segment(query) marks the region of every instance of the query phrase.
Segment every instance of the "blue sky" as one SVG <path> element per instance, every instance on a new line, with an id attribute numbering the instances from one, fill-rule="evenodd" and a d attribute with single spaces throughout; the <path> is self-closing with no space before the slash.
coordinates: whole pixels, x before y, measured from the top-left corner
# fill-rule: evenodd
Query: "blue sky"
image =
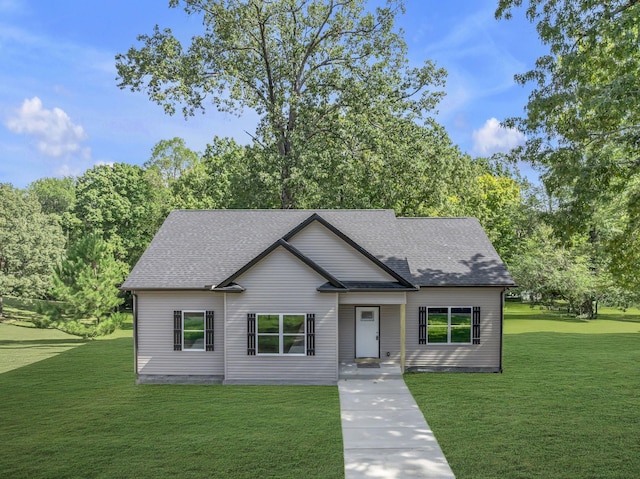
<path id="1" fill-rule="evenodd" d="M 143 94 L 120 90 L 116 85 L 115 55 L 136 44 L 136 35 L 151 32 L 155 24 L 171 28 L 181 36 L 199 32 L 200 24 L 196 18 L 190 18 L 179 9 L 168 9 L 168 1 L 150 0 L 91 2 L 76 0 L 0 0 L 0 172 L 0 180 L 21 188 L 40 177 L 78 175 L 95 164 L 117 162 L 141 164 L 149 158 L 152 147 L 160 140 L 178 136 L 184 138 L 190 148 L 201 152 L 214 136 L 231 136 L 241 143 L 248 143 L 256 121 L 252 112 L 239 117 L 216 112 L 212 106 L 206 113 L 186 120 L 180 115 L 168 116 Z M 528 70 L 544 51 L 531 24 L 518 12 L 511 21 L 494 20 L 495 0 L 406 0 L 406 14 L 398 18 L 398 26 L 404 29 L 410 61 L 418 65 L 429 58 L 448 71 L 446 97 L 439 105 L 437 118 L 461 149 L 473 155 L 485 155 L 506 150 L 524 140 L 520 134 L 500 128 L 499 121 L 523 113 L 529 90 L 514 83 L 513 75 Z"/>

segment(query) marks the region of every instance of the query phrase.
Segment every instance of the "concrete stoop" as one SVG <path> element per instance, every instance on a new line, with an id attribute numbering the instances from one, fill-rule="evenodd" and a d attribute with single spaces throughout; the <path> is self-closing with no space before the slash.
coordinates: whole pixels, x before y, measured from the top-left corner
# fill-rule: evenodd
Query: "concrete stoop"
<path id="1" fill-rule="evenodd" d="M 402 379 L 402 372 L 399 364 L 392 362 L 379 362 L 379 368 L 359 368 L 357 362 L 341 362 L 339 366 L 339 379 Z"/>

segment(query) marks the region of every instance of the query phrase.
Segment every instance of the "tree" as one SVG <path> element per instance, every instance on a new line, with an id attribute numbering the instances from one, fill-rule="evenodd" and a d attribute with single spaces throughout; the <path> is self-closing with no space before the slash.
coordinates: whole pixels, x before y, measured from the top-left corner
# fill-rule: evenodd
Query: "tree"
<path id="1" fill-rule="evenodd" d="M 57 178 L 53 178 L 49 177 L 36 180 L 27 187 L 28 191 L 36 197 L 41 206 L 41 209 L 44 214 L 55 215 L 59 218 L 59 221 L 68 240 L 70 231 L 79 225 L 79 221 L 73 213 L 76 200 L 75 183 L 75 179 L 71 177 Z"/>
<path id="2" fill-rule="evenodd" d="M 117 56 L 117 66 L 121 88 L 144 92 L 171 115 L 179 104 L 185 117 L 203 109 L 209 100 L 220 110 L 234 112 L 252 109 L 262 118 L 253 137 L 264 162 L 275 170 L 268 182 L 274 181 L 279 191 L 279 206 L 283 208 L 297 207 L 300 203 L 298 196 L 305 186 L 300 182 L 301 174 L 317 154 L 319 144 L 326 149 L 333 144 L 348 141 L 354 132 L 340 128 L 345 119 L 353 126 L 365 117 L 369 125 L 383 131 L 377 121 L 381 113 L 420 122 L 435 105 L 442 94 L 429 91 L 426 87 L 443 85 L 444 72 L 429 62 L 419 68 L 409 68 L 406 56 L 406 46 L 400 35 L 393 30 L 395 16 L 403 10 L 402 2 L 393 1 L 372 13 L 365 11 L 362 0 L 216 0 L 187 0 L 184 4 L 185 13 L 202 17 L 205 32 L 193 38 L 186 49 L 169 29 L 155 28 L 153 34 L 139 36 L 144 45 Z M 170 6 L 175 8 L 183 2 L 171 0 Z M 341 149 L 334 158 L 351 159 L 340 155 Z M 361 137 L 360 142 L 376 139 Z M 331 174 L 327 169 L 319 174 Z"/>
<path id="3" fill-rule="evenodd" d="M 108 244 L 98 236 L 88 235 L 72 245 L 65 260 L 56 269 L 53 278 L 52 295 L 61 302 L 51 310 L 53 319 L 59 320 L 64 316 L 68 316 L 74 319 L 95 319 L 98 323 L 118 306 L 124 302 L 117 288 L 126 276 L 127 265 L 114 259 L 113 254 Z"/>
<path id="4" fill-rule="evenodd" d="M 73 177 L 55 178 L 48 177 L 39 179 L 31 183 L 28 187 L 29 192 L 34 194 L 41 206 L 42 212 L 46 214 L 56 214 L 60 217 L 73 209 L 75 202 L 75 181 Z"/>
<path id="5" fill-rule="evenodd" d="M 640 78 L 640 3 L 636 0 L 614 0 L 603 2 L 584 0 L 529 0 L 526 12 L 527 18 L 536 24 L 540 39 L 550 47 L 550 53 L 537 60 L 535 69 L 515 77 L 520 84 L 533 83 L 535 87 L 530 96 L 525 117 L 507 121 L 508 126 L 516 126 L 527 134 L 528 141 L 519 155 L 542 168 L 544 182 L 549 192 L 562 198 L 559 208 L 567 220 L 562 227 L 565 231 L 587 234 L 594 229 L 592 219 L 612 201 L 621 197 L 626 200 L 617 214 L 623 221 L 617 235 L 612 237 L 608 246 L 616 261 L 618 268 L 613 270 L 619 278 L 626 278 L 631 288 L 640 285 L 640 278 L 635 274 L 640 256 L 640 238 L 636 235 L 640 225 L 640 98 L 637 91 Z M 514 9 L 524 4 L 523 0 L 501 0 L 495 16 L 510 18 Z"/>
<path id="6" fill-rule="evenodd" d="M 54 267 L 60 260 L 64 253 L 65 241 L 61 228 L 55 216 L 43 214 L 37 199 L 27 192 L 14 188 L 9 184 L 0 184 L 0 318 L 3 313 L 3 295 L 10 295 L 33 298 L 41 298 L 45 296 L 50 286 L 50 278 Z"/>
<path id="7" fill-rule="evenodd" d="M 475 178 L 474 182 L 469 184 L 469 194 L 465 202 L 464 213 L 476 217 L 482 225 L 492 243 L 504 261 L 509 264 L 519 248 L 523 217 L 523 204 L 520 186 L 513 178 L 484 173 Z"/>
<path id="8" fill-rule="evenodd" d="M 147 170 L 154 169 L 158 172 L 165 186 L 168 187 L 180 178 L 182 174 L 198 162 L 199 156 L 197 152 L 195 152 L 187 147 L 184 139 L 175 136 L 173 139 L 160 141 L 153 147 L 150 159 L 144 163 L 143 168 Z"/>
<path id="9" fill-rule="evenodd" d="M 166 212 L 166 205 L 163 200 L 162 190 L 154 186 L 141 167 L 124 163 L 116 163 L 112 165 L 100 165 L 88 170 L 77 180 L 75 214 L 82 222 L 82 226 L 76 230 L 74 239 L 78 239 L 88 234 L 98 235 L 112 245 L 116 259 L 122 260 L 132 267 L 144 250 L 157 230 L 163 219 Z"/>
<path id="10" fill-rule="evenodd" d="M 570 248 L 561 244 L 553 235 L 552 229 L 548 225 L 540 224 L 532 236 L 526 240 L 520 253 L 510 266 L 510 270 L 520 291 L 530 295 L 532 299 L 548 306 L 552 306 L 556 300 L 566 301 L 568 311 L 577 315 L 591 319 L 595 314 L 594 305 L 602 296 L 603 290 L 606 286 L 603 278 L 598 275 L 598 271 L 594 268 L 588 256 L 581 251 L 579 247 Z"/>

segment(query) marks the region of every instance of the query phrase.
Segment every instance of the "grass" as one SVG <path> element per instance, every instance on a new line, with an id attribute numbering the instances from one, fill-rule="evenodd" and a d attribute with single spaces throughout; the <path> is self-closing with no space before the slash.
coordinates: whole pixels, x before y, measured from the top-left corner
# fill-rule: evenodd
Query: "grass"
<path id="1" fill-rule="evenodd" d="M 39 329 L 27 327 L 19 327 L 12 325 L 0 323 L 0 374 L 39 361 L 49 358 L 67 350 L 85 343 L 85 341 L 79 338 L 54 329 Z"/>
<path id="2" fill-rule="evenodd" d="M 15 298 L 4 296 L 3 299 L 3 311 L 4 319 L 11 323 L 27 327 L 33 327 L 32 320 L 37 316 L 36 309 L 37 304 L 43 302 L 40 300 L 36 300 Z"/>
<path id="3" fill-rule="evenodd" d="M 405 376 L 406 382 L 432 428 L 457 478 L 623 478 L 640 477 L 640 393 L 640 317 L 638 309 L 623 314 L 606 309 L 596 321 L 581 321 L 523 305 L 508 303 L 505 311 L 504 374 L 414 374 Z"/>
<path id="4" fill-rule="evenodd" d="M 343 478 L 343 463 L 339 403 L 336 387 L 134 385 L 131 330 L 120 331 L 101 340 L 85 342 L 55 330 L 39 330 L 0 323 L 0 430 L 0 470 L 5 478 L 153 478 L 158 477 L 209 478 Z M 405 379 L 441 445 L 457 478 L 640 478 L 640 374 L 640 310 L 633 309 L 623 313 L 601 308 L 599 320 L 581 321 L 562 314 L 508 302 L 505 311 L 504 374 L 408 374 Z M 9 305 L 13 319 L 22 322 L 29 320 L 28 305 Z M 23 354 L 22 366 L 13 359 Z"/>
<path id="5" fill-rule="evenodd" d="M 2 477 L 21 478 L 207 478 L 342 478 L 344 473 L 338 393 L 336 387 L 134 385 L 132 331 L 121 331 L 107 338 L 78 345 L 47 359 L 0 374 L 0 469 Z M 34 340 L 28 335 L 35 332 L 57 333 L 49 330 L 32 330 L 11 325 L 0 325 L 5 343 L 21 340 L 31 348 Z M 38 345 L 56 344 L 56 338 L 47 338 Z"/>
<path id="6" fill-rule="evenodd" d="M 4 297 L 4 318 L 0 325 L 0 374 L 39 361 L 49 358 L 69 349 L 85 344 L 86 340 L 76 336 L 65 333 L 56 329 L 36 329 L 31 321 L 37 315 L 36 306 L 40 300 L 27 300 L 16 298 Z M 108 338 L 131 337 L 132 319 L 123 326 L 123 331 L 117 331 Z"/>

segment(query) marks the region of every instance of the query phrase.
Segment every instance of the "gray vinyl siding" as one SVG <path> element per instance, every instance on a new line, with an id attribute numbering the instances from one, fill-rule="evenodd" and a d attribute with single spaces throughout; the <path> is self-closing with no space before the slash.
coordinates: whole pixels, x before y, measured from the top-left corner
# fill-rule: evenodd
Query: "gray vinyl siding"
<path id="1" fill-rule="evenodd" d="M 380 354 L 382 360 L 389 360 L 400 361 L 400 306 L 396 305 L 381 305 L 380 310 Z M 388 357 L 387 352 L 390 354 Z"/>
<path id="2" fill-rule="evenodd" d="M 500 328 L 501 294 L 502 288 L 461 288 L 424 288 L 419 291 L 407 295 L 406 318 L 406 367 L 425 367 L 500 368 Z M 481 310 L 481 339 L 479 345 L 456 345 L 418 344 L 418 312 L 420 306 L 432 307 L 457 306 L 479 306 Z"/>
<path id="3" fill-rule="evenodd" d="M 224 304 L 223 295 L 219 293 L 188 291 L 137 291 L 138 323 L 138 369 L 137 373 L 147 375 L 222 375 L 224 371 Z M 213 310 L 215 315 L 214 324 L 214 351 L 173 351 L 174 326 L 173 315 L 174 310 Z"/>
<path id="4" fill-rule="evenodd" d="M 327 281 L 283 248 L 277 248 L 236 280 L 247 290 L 238 294 L 227 294 L 226 307 L 227 366 L 225 378 L 226 383 L 254 383 L 278 381 L 289 382 L 331 383 L 337 381 L 337 295 L 333 293 L 318 293 L 316 288 Z M 247 313 L 315 313 L 316 356 L 248 356 L 247 351 Z"/>
<path id="5" fill-rule="evenodd" d="M 339 307 L 339 358 L 340 362 L 352 362 L 355 357 L 355 305 L 341 305 Z"/>
<path id="6" fill-rule="evenodd" d="M 393 281 L 394 279 L 367 258 L 322 225 L 317 223 L 312 223 L 294 236 L 289 242 L 315 262 L 340 280 L 351 281 L 361 280 L 366 281 Z"/>
<path id="7" fill-rule="evenodd" d="M 399 361 L 400 357 L 400 307 L 396 305 L 363 304 L 358 306 L 380 306 L 380 356 L 382 360 L 390 360 Z M 347 304 L 340 304 L 339 309 L 339 358 L 341 362 L 350 362 L 354 360 L 355 356 L 355 305 Z"/>

